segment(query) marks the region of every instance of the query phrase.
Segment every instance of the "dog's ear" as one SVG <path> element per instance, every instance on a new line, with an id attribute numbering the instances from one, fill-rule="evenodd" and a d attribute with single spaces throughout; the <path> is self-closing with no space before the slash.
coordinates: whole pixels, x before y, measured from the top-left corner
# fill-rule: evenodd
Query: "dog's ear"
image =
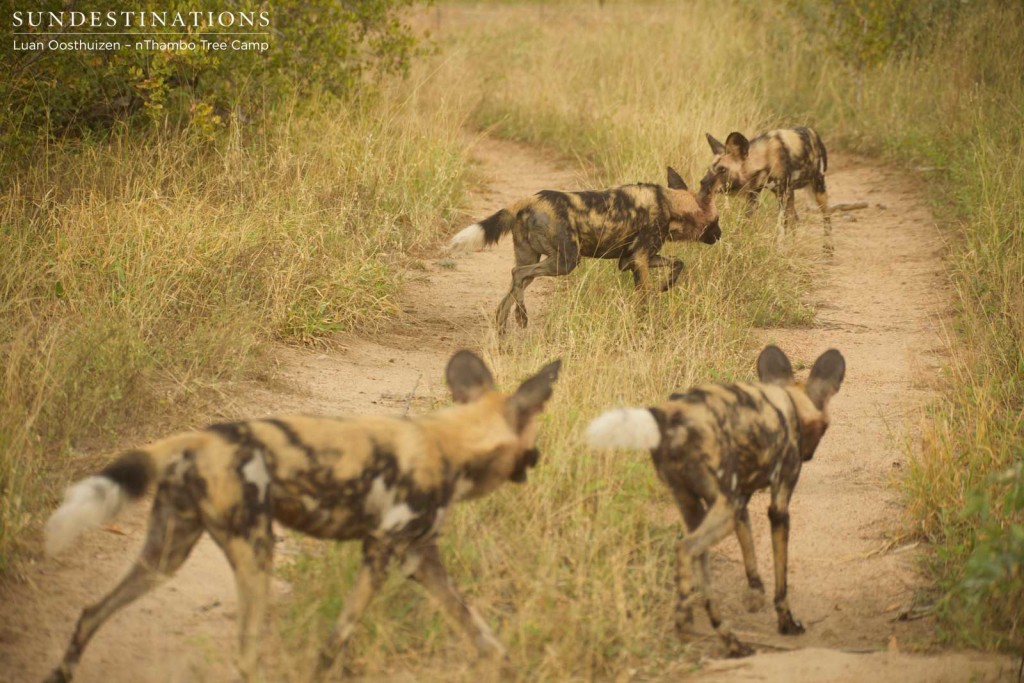
<path id="1" fill-rule="evenodd" d="M 516 391 L 509 399 L 508 405 L 510 408 L 509 415 L 513 420 L 517 430 L 522 429 L 526 424 L 530 417 L 540 412 L 552 394 L 552 385 L 557 379 L 560 371 L 561 361 L 555 360 L 542 368 L 539 372 L 522 383 Z"/>
<path id="2" fill-rule="evenodd" d="M 741 159 L 745 159 L 749 151 L 749 142 L 741 133 L 733 131 L 727 138 L 725 145 L 726 151 L 730 154 L 736 156 Z"/>
<path id="3" fill-rule="evenodd" d="M 706 133 L 706 137 L 711 149 L 713 153 L 717 155 L 724 154 L 726 150 L 724 145 L 710 134 L 711 133 Z"/>
<path id="4" fill-rule="evenodd" d="M 766 384 L 772 384 L 780 386 L 787 386 L 793 382 L 793 370 L 790 362 L 783 351 L 774 345 L 767 345 L 757 359 L 757 370 L 759 381 Z"/>
<path id="5" fill-rule="evenodd" d="M 457 403 L 467 403 L 477 400 L 485 393 L 494 388 L 494 379 L 484 362 L 473 352 L 466 350 L 460 350 L 453 355 L 448 364 L 446 371 L 446 381 L 451 390 L 453 399 Z"/>
<path id="6" fill-rule="evenodd" d="M 668 187 L 675 190 L 687 190 L 688 188 L 684 180 L 672 167 L 668 167 L 667 173 Z"/>
<path id="7" fill-rule="evenodd" d="M 807 395 L 819 410 L 823 410 L 829 399 L 837 393 L 845 376 L 845 359 L 837 349 L 829 349 L 816 360 L 806 384 L 805 391 Z"/>

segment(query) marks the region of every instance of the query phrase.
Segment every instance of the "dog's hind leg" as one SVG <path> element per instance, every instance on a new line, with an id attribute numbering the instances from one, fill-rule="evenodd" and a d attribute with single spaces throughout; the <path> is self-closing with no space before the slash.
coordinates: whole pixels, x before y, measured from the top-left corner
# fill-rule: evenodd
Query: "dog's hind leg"
<path id="1" fill-rule="evenodd" d="M 180 567 L 203 532 L 202 524 L 192 509 L 175 509 L 170 485 L 165 484 L 160 487 L 156 496 L 145 543 L 139 558 L 118 586 L 98 603 L 83 610 L 61 664 L 46 679 L 47 683 L 64 683 L 72 680 L 74 670 L 88 642 L 105 621 L 118 611 L 164 581 Z"/>
<path id="2" fill-rule="evenodd" d="M 432 542 L 409 551 L 406 558 L 407 571 L 411 571 L 410 577 L 422 585 L 438 602 L 445 613 L 466 632 L 482 657 L 504 657 L 505 649 L 481 617 L 465 600 L 452 583 L 445 569 L 436 543 Z"/>
<path id="3" fill-rule="evenodd" d="M 514 241 L 514 251 L 516 265 L 513 269 L 512 283 L 509 291 L 500 303 L 495 316 L 496 325 L 500 333 L 504 333 L 507 327 L 507 320 L 513 303 L 517 303 L 517 320 L 522 325 L 526 324 L 520 319 L 521 315 L 525 319 L 525 306 L 521 290 L 517 294 L 517 281 L 515 275 L 519 268 L 535 264 L 541 259 L 541 254 L 532 248 L 519 230 L 515 229 L 513 233 Z"/>
<path id="4" fill-rule="evenodd" d="M 555 252 L 536 264 L 515 267 L 512 272 L 512 288 L 499 307 L 496 319 L 500 331 L 505 331 L 504 322 L 507 318 L 512 301 L 516 303 L 516 319 L 520 326 L 524 327 L 529 323 L 525 305 L 524 290 L 538 277 L 567 275 L 577 266 L 579 259 L 579 250 L 570 239 L 566 238 L 559 241 Z"/>
<path id="5" fill-rule="evenodd" d="M 387 568 L 392 552 L 390 547 L 368 536 L 363 545 L 363 562 L 347 597 L 334 629 L 321 650 L 317 674 L 323 674 L 331 667 L 348 642 L 360 618 L 384 582 Z"/>
<path id="6" fill-rule="evenodd" d="M 693 578 L 694 562 L 686 552 L 683 545 L 684 537 L 677 542 L 677 565 L 676 576 L 677 598 L 675 616 L 675 624 L 677 632 L 681 635 L 693 626 L 693 610 L 692 606 L 696 596 L 694 592 Z M 705 516 L 705 510 L 700 500 L 684 493 L 678 493 L 675 498 L 682 514 L 687 535 L 697 529 Z"/>
<path id="7" fill-rule="evenodd" d="M 743 505 L 736 513 L 736 534 L 741 548 L 745 571 L 749 588 L 744 601 L 748 611 L 755 612 L 761 609 L 764 604 L 765 596 L 765 589 L 757 567 L 757 561 L 747 507 Z"/>
<path id="8" fill-rule="evenodd" d="M 705 608 L 712 625 L 726 646 L 729 657 L 742 657 L 752 654 L 753 650 L 739 641 L 725 622 L 711 598 L 710 583 L 710 575 L 708 569 L 707 552 L 716 544 L 729 535 L 735 527 L 735 515 L 732 504 L 721 495 L 716 502 L 709 508 L 704 519 L 695 531 L 682 541 L 677 552 L 690 558 L 690 562 L 699 562 L 701 569 Z"/>
<path id="9" fill-rule="evenodd" d="M 808 189 L 813 196 L 822 214 L 823 219 L 824 239 L 823 248 L 827 256 L 835 253 L 832 238 L 831 211 L 829 207 L 828 198 L 824 175 L 818 174 L 814 178 Z"/>

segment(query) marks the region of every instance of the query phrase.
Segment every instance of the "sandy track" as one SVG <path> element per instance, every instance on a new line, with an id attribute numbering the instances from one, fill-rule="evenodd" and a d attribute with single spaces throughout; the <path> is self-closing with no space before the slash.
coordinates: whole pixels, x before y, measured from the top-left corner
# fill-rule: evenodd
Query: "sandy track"
<path id="1" fill-rule="evenodd" d="M 815 460 L 808 465 L 793 501 L 790 599 L 795 613 L 809 628 L 799 639 L 776 636 L 770 606 L 751 616 L 743 611 L 738 588 L 744 584 L 736 541 L 725 542 L 713 555 L 715 581 L 725 611 L 741 634 L 761 646 L 759 655 L 742 661 L 706 661 L 701 680 L 919 681 L 995 680 L 1013 675 L 1008 661 L 971 654 L 943 653 L 915 656 L 902 651 L 929 640 L 931 620 L 893 621 L 923 582 L 917 571 L 920 549 L 900 540 L 900 502 L 891 478 L 905 463 L 896 442 L 908 418 L 928 395 L 928 379 L 941 348 L 935 323 L 945 301 L 938 233 L 916 187 L 896 173 L 862 161 L 839 158 L 829 176 L 833 202 L 868 200 L 871 208 L 836 220 L 836 259 L 822 271 L 815 297 L 823 327 L 815 330 L 765 330 L 764 336 L 807 365 L 829 345 L 842 349 L 849 365 L 846 383 L 834 403 L 834 423 Z M 403 320 L 377 339 L 343 338 L 336 352 L 280 349 L 274 354 L 282 380 L 268 386 L 238 386 L 220 417 L 290 413 L 399 412 L 441 394 L 442 367 L 454 348 L 477 345 L 487 335 L 487 320 L 508 285 L 512 249 L 507 241 L 494 250 L 459 259 L 451 269 L 434 260 L 410 272 L 403 300 Z M 78 681 L 119 683 L 233 680 L 230 657 L 235 648 L 234 585 L 225 559 L 206 538 L 174 579 L 118 614 L 94 639 L 80 667 Z M 146 507 L 141 505 L 123 518 L 124 536 L 97 531 L 60 560 L 40 559 L 26 572 L 30 580 L 0 589 L 0 682 L 38 681 L 60 657 L 81 607 L 107 591 L 128 568 L 142 540 Z M 475 152 L 489 185 L 474 197 L 465 224 L 538 189 L 578 187 L 574 173 L 526 146 L 483 139 Z M 758 496 L 751 509 L 762 572 L 770 586 L 771 566 L 765 496 Z M 820 230 L 816 214 L 807 211 L 802 231 Z M 531 286 L 530 301 L 538 303 L 550 281 Z M 278 554 L 286 560 L 292 549 L 283 542 Z M 278 581 L 278 594 L 292 588 Z"/>
<path id="2" fill-rule="evenodd" d="M 715 662 L 701 679 L 712 681 L 782 680 L 821 681 L 936 681 L 997 680 L 1010 672 L 1009 662 L 978 655 L 942 653 L 919 657 L 900 653 L 929 646 L 935 626 L 931 618 L 899 620 L 901 612 L 918 616 L 924 579 L 919 573 L 922 547 L 906 534 L 897 480 L 906 465 L 907 431 L 927 399 L 941 359 L 940 321 L 951 298 L 941 262 L 942 242 L 919 185 L 906 174 L 871 162 L 840 156 L 831 163 L 828 181 L 832 204 L 866 201 L 869 208 L 835 216 L 835 258 L 821 269 L 813 295 L 820 325 L 810 330 L 763 330 L 763 341 L 776 343 L 806 368 L 829 346 L 842 350 L 848 364 L 844 386 L 831 404 L 832 423 L 814 459 L 805 465 L 791 505 L 789 600 L 794 613 L 807 627 L 807 634 L 794 638 L 778 636 L 771 604 L 752 616 L 742 608 L 740 586 L 746 585 L 737 542 L 724 543 L 712 567 L 734 628 L 760 646 L 758 655 L 741 661 Z M 772 566 L 767 494 L 758 494 L 750 505 L 761 574 L 771 591 Z M 804 208 L 800 231 L 819 237 L 821 229 L 817 211 Z"/>

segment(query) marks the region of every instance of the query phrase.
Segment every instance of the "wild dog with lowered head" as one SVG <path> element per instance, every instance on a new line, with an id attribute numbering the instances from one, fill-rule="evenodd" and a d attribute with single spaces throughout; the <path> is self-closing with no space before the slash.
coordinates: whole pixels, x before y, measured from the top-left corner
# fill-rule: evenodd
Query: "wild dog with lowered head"
<path id="1" fill-rule="evenodd" d="M 226 554 L 235 573 L 239 600 L 240 643 L 239 670 L 247 681 L 257 670 L 270 590 L 273 544 L 271 520 L 323 540 L 362 540 L 363 562 L 331 637 L 321 650 L 320 671 L 328 669 L 348 640 L 358 620 L 385 579 L 389 560 L 398 560 L 404 574 L 422 584 L 474 642 L 481 655 L 502 655 L 505 649 L 449 581 L 435 541 L 446 510 L 453 503 L 483 496 L 508 481 L 522 482 L 540 457 L 535 444 L 538 418 L 561 368 L 558 360 L 547 365 L 508 396 L 495 390 L 492 374 L 475 354 L 461 350 L 450 359 L 445 375 L 456 405 L 418 418 L 366 417 L 343 419 L 304 417 L 270 418 L 224 424 L 177 435 L 123 455 L 99 473 L 72 486 L 63 505 L 47 523 L 47 550 L 58 552 L 86 528 L 111 520 L 126 499 L 139 499 L 153 483 L 157 488 L 147 536 L 139 559 L 121 583 L 99 603 L 84 610 L 63 659 L 47 680 L 52 683 L 69 681 L 88 641 L 109 617 L 177 571 L 205 530 Z"/>
<path id="2" fill-rule="evenodd" d="M 747 507 L 750 496 L 757 490 L 770 486 L 771 500 L 768 514 L 771 525 L 775 576 L 774 602 L 780 634 L 803 634 L 804 628 L 793 616 L 787 602 L 787 568 L 789 525 L 788 506 L 803 463 L 811 459 L 829 424 L 828 403 L 840 388 L 845 372 L 845 362 L 838 350 L 828 350 L 817 359 L 806 382 L 795 382 L 790 362 L 779 348 L 769 345 L 761 353 L 757 363 L 759 383 L 713 384 L 695 387 L 655 407 L 618 409 L 606 412 L 592 422 L 586 431 L 589 442 L 596 447 L 649 448 L 660 479 L 670 488 L 682 514 L 686 531 L 677 545 L 677 591 L 676 628 L 681 632 L 692 623 L 692 603 L 702 598 L 710 620 L 733 658 L 751 654 L 753 650 L 739 641 L 726 624 L 711 599 L 708 550 L 735 529 L 742 552 L 748 584 L 758 605 L 765 589 L 758 572 Z M 694 580 L 699 563 L 700 579 Z"/>
<path id="3" fill-rule="evenodd" d="M 746 195 L 748 215 L 752 212 L 760 192 L 767 187 L 775 193 L 784 216 L 783 227 L 789 227 L 796 219 L 794 191 L 806 187 L 813 196 L 823 215 L 825 240 L 824 247 L 827 252 L 832 251 L 830 214 L 825 179 L 828 164 L 827 151 L 818 133 L 809 127 L 767 131 L 749 141 L 739 132 L 731 132 L 723 144 L 707 133 L 707 140 L 715 156 L 704 179 L 721 177 L 723 190 L 732 194 Z"/>
<path id="4" fill-rule="evenodd" d="M 689 191 L 684 181 L 672 168 L 668 168 L 668 187 L 643 183 L 601 191 L 560 192 L 546 190 L 524 199 L 459 232 L 449 243 L 452 250 L 470 250 L 497 243 L 503 235 L 512 231 L 516 264 L 512 271 L 512 285 L 496 311 L 496 325 L 504 332 L 511 307 L 515 302 L 517 323 L 525 327 L 528 320 L 523 291 L 536 277 L 566 275 L 576 267 L 581 257 L 617 259 L 619 270 L 631 270 L 637 288 L 648 292 L 651 286 L 649 269 L 672 266 L 672 272 L 660 291 L 673 287 L 685 266 L 680 258 L 667 259 L 658 253 L 666 241 L 687 240 L 713 244 L 722 236 L 714 200 L 716 178 L 703 183 L 698 194 Z"/>

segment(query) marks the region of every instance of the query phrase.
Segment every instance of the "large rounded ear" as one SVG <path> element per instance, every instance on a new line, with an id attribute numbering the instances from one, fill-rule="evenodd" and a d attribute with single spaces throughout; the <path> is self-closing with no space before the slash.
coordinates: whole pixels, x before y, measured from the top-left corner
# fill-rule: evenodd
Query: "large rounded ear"
<path id="1" fill-rule="evenodd" d="M 783 386 L 793 383 L 793 370 L 790 362 L 782 350 L 774 345 L 767 345 L 757 359 L 757 370 L 759 379 L 761 383 Z"/>
<path id="2" fill-rule="evenodd" d="M 749 151 L 749 141 L 741 133 L 733 131 L 727 138 L 725 145 L 726 151 L 730 154 L 736 156 L 741 159 L 745 159 Z"/>
<path id="3" fill-rule="evenodd" d="M 552 385 L 557 379 L 560 371 L 561 361 L 555 360 L 542 368 L 539 372 L 522 383 L 516 391 L 509 399 L 509 416 L 513 419 L 516 430 L 520 430 L 525 426 L 530 417 L 540 412 L 552 394 Z"/>
<path id="4" fill-rule="evenodd" d="M 706 138 L 708 142 L 713 153 L 717 155 L 724 154 L 726 150 L 724 145 L 710 134 L 711 133 L 706 133 Z"/>
<path id="5" fill-rule="evenodd" d="M 468 403 L 476 400 L 489 390 L 494 389 L 494 379 L 484 362 L 473 352 L 466 350 L 460 350 L 453 355 L 448 364 L 446 371 L 446 380 L 451 390 L 453 399 L 457 403 Z"/>
<path id="6" fill-rule="evenodd" d="M 688 188 L 684 180 L 672 167 L 668 167 L 667 171 L 668 187 L 675 190 L 687 190 Z"/>
<path id="7" fill-rule="evenodd" d="M 837 349 L 829 349 L 816 360 L 806 384 L 805 391 L 807 395 L 818 409 L 822 410 L 832 396 L 838 392 L 845 375 L 845 359 Z"/>

